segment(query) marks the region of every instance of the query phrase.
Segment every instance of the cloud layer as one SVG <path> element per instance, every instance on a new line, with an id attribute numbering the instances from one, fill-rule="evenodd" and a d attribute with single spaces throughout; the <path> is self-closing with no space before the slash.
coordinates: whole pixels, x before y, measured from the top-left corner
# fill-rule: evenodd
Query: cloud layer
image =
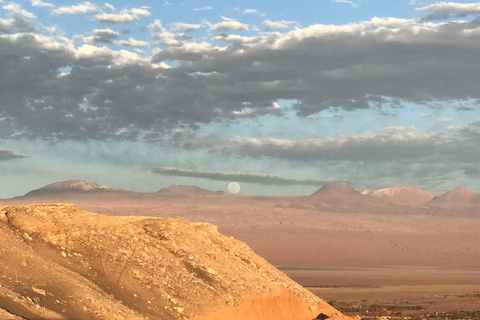
<path id="1" fill-rule="evenodd" d="M 316 186 L 322 186 L 326 184 L 332 183 L 332 181 L 313 179 L 298 179 L 288 178 L 277 175 L 255 173 L 235 172 L 204 171 L 196 170 L 192 170 L 170 167 L 156 167 L 154 168 L 141 168 L 143 169 L 159 175 L 187 177 L 199 178 L 222 181 L 233 181 L 249 183 L 254 183 L 266 185 L 275 185 L 286 186 L 293 185 Z"/>
<path id="2" fill-rule="evenodd" d="M 19 154 L 18 154 L 11 150 L 5 149 L 1 149 L 0 147 L 0 161 L 6 161 L 24 158 L 27 156 Z"/>

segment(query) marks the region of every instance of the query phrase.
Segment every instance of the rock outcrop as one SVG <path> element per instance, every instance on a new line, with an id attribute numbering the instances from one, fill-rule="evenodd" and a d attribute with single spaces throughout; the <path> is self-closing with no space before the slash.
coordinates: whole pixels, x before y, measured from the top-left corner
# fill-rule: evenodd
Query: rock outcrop
<path id="1" fill-rule="evenodd" d="M 349 319 L 287 277 L 256 254 L 243 243 L 221 235 L 213 225 L 189 222 L 181 219 L 165 219 L 142 217 L 116 217 L 85 212 L 70 204 L 44 204 L 0 207 L 0 317 L 7 319 L 144 319 L 189 319 L 210 320 L 261 319 L 310 320 L 322 313 L 333 319 Z"/>

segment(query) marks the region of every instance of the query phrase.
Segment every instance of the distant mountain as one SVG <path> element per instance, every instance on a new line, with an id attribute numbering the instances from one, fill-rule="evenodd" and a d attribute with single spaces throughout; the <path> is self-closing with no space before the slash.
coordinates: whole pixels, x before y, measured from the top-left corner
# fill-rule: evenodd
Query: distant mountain
<path id="1" fill-rule="evenodd" d="M 461 206 L 469 204 L 471 201 L 476 199 L 479 196 L 465 188 L 461 187 L 458 187 L 451 190 L 446 193 L 435 198 L 431 201 L 431 205 L 436 206 Z"/>
<path id="2" fill-rule="evenodd" d="M 371 202 L 375 202 L 376 200 L 363 195 L 345 183 L 333 183 L 335 184 L 326 185 L 314 193 L 309 196 L 302 198 L 298 203 L 305 205 L 312 206 L 319 209 L 326 210 L 332 210 L 336 212 L 346 211 L 347 212 L 355 212 L 358 210 L 364 210 L 362 208 L 371 206 Z"/>
<path id="3" fill-rule="evenodd" d="M 217 196 L 226 195 L 226 193 L 222 191 L 217 191 L 217 192 L 204 189 L 200 188 L 196 186 L 178 185 L 173 185 L 168 187 L 161 189 L 155 193 L 155 195 L 166 196 Z"/>
<path id="4" fill-rule="evenodd" d="M 31 197 L 45 195 L 52 195 L 62 193 L 90 193 L 97 192 L 112 191 L 117 190 L 103 186 L 101 186 L 94 182 L 89 183 L 83 180 L 69 180 L 65 181 L 53 183 L 38 189 L 33 190 L 24 195 L 24 197 Z"/>
<path id="5" fill-rule="evenodd" d="M 354 199 L 363 199 L 363 195 L 345 183 L 335 183 L 333 184 L 325 185 L 317 191 L 310 196 L 310 198 L 321 201 L 326 200 L 334 200 L 332 199 L 341 200 L 346 200 L 350 201 Z"/>
<path id="6" fill-rule="evenodd" d="M 427 203 L 436 197 L 438 194 L 428 191 L 423 190 L 418 188 L 401 185 L 397 185 L 392 187 L 369 192 L 365 194 L 371 197 L 383 200 L 400 203 L 416 204 L 418 205 Z"/>

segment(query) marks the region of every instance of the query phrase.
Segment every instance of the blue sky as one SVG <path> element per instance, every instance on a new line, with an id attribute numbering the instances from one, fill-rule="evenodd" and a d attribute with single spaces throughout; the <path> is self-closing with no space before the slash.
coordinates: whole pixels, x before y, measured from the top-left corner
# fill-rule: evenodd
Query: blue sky
<path id="1" fill-rule="evenodd" d="M 379 189 L 402 183 L 441 193 L 461 185 L 480 193 L 480 76 L 478 52 L 480 48 L 480 3 L 469 2 L 330 0 L 284 2 L 262 1 L 117 1 L 113 2 L 15 1 L 2 0 L 0 4 L 0 176 L 4 182 L 0 187 L 0 198 L 16 196 L 47 184 L 62 180 L 83 179 L 116 188 L 152 192 L 172 184 L 188 184 L 214 190 L 225 190 L 230 181 L 239 181 L 243 192 L 254 194 L 310 194 L 326 183 L 343 181 L 357 188 Z"/>

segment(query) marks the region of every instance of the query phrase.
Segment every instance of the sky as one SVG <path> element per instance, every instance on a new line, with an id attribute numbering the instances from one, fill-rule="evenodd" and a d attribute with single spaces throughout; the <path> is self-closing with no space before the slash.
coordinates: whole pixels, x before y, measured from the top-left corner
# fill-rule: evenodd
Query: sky
<path id="1" fill-rule="evenodd" d="M 153 192 L 173 184 L 196 185 L 205 189 L 226 191 L 229 182 L 238 181 L 242 192 L 257 195 L 308 195 L 328 183 L 345 182 L 357 189 L 379 189 L 401 184 L 441 193 L 459 186 L 480 193 L 480 2 L 389 1 L 373 0 L 222 1 L 218 0 L 77 2 L 28 0 L 0 2 L 0 198 L 9 198 L 58 181 L 81 179 L 110 187 L 143 192 Z"/>

